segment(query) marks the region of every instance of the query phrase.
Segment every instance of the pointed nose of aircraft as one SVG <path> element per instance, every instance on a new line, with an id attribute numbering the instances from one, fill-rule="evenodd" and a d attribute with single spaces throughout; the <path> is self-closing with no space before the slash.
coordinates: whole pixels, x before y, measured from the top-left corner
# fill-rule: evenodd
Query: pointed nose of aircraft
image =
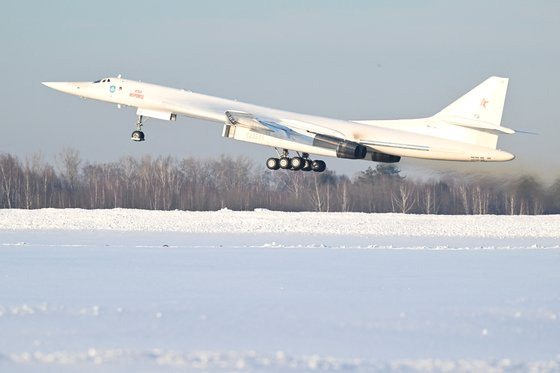
<path id="1" fill-rule="evenodd" d="M 42 82 L 42 84 L 50 88 L 63 92 L 71 94 L 79 94 L 80 86 L 78 83 L 74 82 Z"/>

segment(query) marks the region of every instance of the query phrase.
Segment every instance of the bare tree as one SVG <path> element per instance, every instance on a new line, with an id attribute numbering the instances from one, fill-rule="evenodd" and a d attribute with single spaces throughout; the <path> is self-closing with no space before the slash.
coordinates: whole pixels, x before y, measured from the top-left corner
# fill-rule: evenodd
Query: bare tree
<path id="1" fill-rule="evenodd" d="M 60 171 L 63 179 L 65 189 L 64 191 L 67 197 L 62 199 L 62 202 L 66 205 L 62 207 L 77 207 L 79 173 L 80 169 L 79 166 L 81 162 L 79 151 L 75 149 L 66 147 L 60 152 L 56 158 L 59 164 Z"/>
<path id="2" fill-rule="evenodd" d="M 350 180 L 346 177 L 342 177 L 339 183 L 337 184 L 340 186 L 340 190 L 338 193 L 341 197 L 341 210 L 342 212 L 346 212 L 350 211 L 351 207 L 350 199 L 351 201 L 350 188 L 351 183 Z"/>
<path id="3" fill-rule="evenodd" d="M 16 158 L 8 154 L 8 155 L 0 155 L 0 178 L 1 176 L 0 184 L 3 190 L 3 194 L 6 207 L 10 208 L 17 207 L 17 203 L 19 199 L 19 196 L 17 192 L 20 181 L 19 181 L 21 166 L 20 168 L 19 162 Z"/>
<path id="4" fill-rule="evenodd" d="M 392 199 L 399 212 L 404 213 L 409 213 L 413 208 L 417 200 L 417 195 L 414 184 L 410 182 L 406 181 L 401 181 L 398 187 L 397 192 L 392 193 Z"/>
<path id="5" fill-rule="evenodd" d="M 427 214 L 437 214 L 441 203 L 438 199 L 436 184 L 435 182 L 429 182 L 419 187 L 421 188 L 418 193 L 418 203 L 420 207 L 422 213 Z"/>

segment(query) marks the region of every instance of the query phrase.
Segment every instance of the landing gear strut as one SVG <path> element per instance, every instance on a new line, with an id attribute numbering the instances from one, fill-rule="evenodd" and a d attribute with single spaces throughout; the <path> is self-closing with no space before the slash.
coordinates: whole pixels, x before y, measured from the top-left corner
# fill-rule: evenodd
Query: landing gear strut
<path id="1" fill-rule="evenodd" d="M 290 158 L 287 149 L 283 149 L 283 151 L 279 152 L 279 158 L 272 157 L 267 159 L 266 163 L 267 169 L 274 170 L 283 169 L 297 171 L 308 171 L 321 172 L 325 171 L 326 167 L 326 163 L 321 160 L 311 160 L 308 153 L 304 153 L 300 156 L 298 152 L 298 156 Z"/>
<path id="2" fill-rule="evenodd" d="M 132 133 L 131 138 L 134 141 L 145 141 L 145 136 L 142 130 L 143 122 L 143 116 L 139 114 L 138 119 L 136 125 L 136 130 Z"/>

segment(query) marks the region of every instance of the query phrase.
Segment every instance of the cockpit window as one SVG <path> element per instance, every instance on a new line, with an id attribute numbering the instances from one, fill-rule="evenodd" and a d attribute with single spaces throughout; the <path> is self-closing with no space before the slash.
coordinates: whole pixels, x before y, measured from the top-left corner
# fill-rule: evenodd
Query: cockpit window
<path id="1" fill-rule="evenodd" d="M 109 78 L 105 78 L 105 79 L 100 80 L 102 79 L 100 79 L 93 82 L 93 83 L 97 83 L 104 82 L 102 83 L 106 82 L 110 82 L 110 79 Z"/>
<path id="2" fill-rule="evenodd" d="M 101 81 L 102 80 L 97 80 L 92 83 L 100 83 Z"/>

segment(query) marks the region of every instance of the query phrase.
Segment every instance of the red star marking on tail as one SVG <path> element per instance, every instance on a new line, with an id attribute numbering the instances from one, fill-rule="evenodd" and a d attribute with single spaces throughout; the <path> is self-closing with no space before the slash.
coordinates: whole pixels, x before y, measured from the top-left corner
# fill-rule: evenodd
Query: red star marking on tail
<path id="1" fill-rule="evenodd" d="M 489 101 L 484 98 L 483 98 L 480 103 L 480 106 L 485 108 L 486 110 L 486 105 Z"/>

